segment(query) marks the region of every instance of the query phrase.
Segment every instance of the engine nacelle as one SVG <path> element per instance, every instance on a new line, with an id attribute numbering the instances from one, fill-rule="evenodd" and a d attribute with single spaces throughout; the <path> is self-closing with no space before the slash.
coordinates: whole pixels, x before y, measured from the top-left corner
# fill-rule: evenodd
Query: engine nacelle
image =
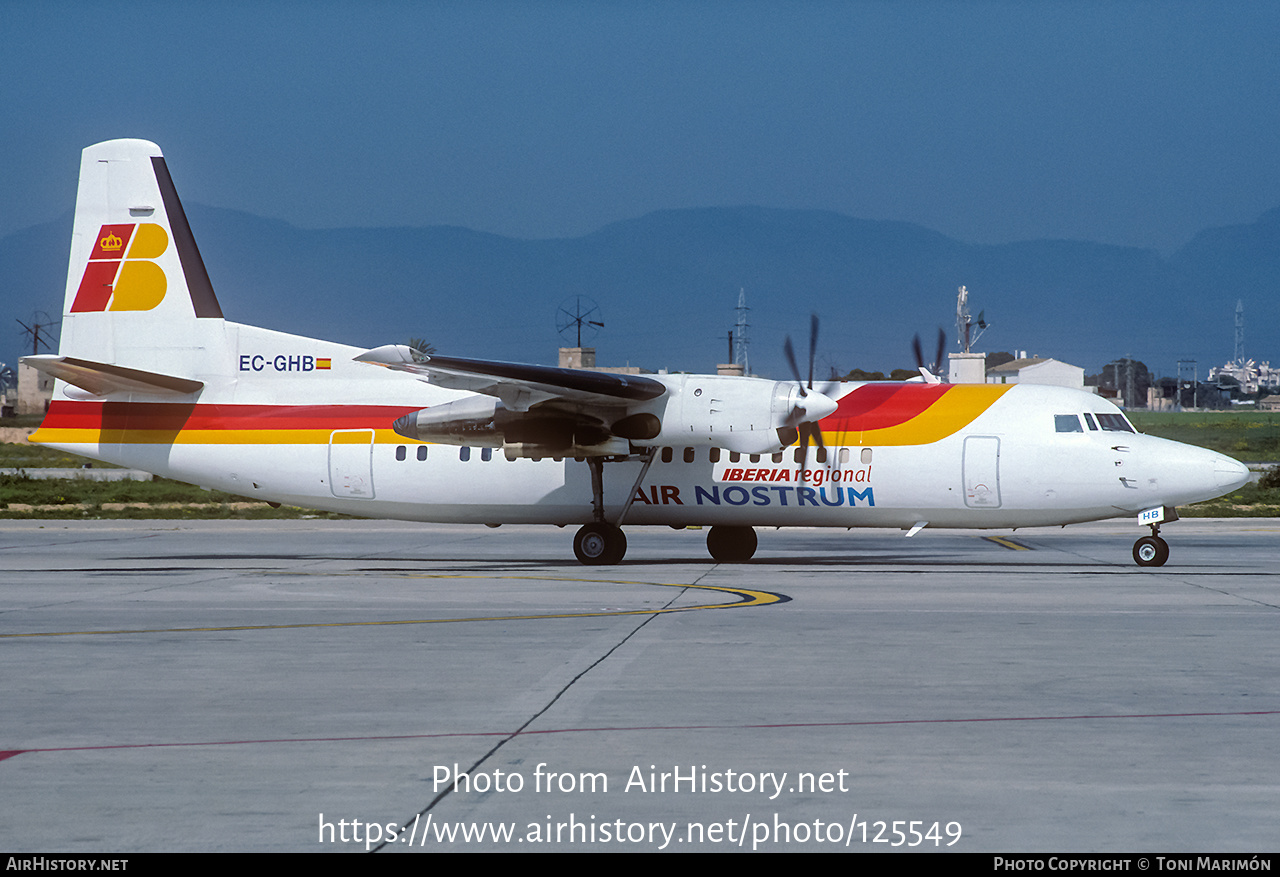
<path id="1" fill-rule="evenodd" d="M 495 422 L 498 409 L 502 408 L 501 402 L 493 397 L 478 395 L 428 408 L 400 417 L 393 424 L 393 430 L 398 434 L 411 440 L 463 446 L 498 447 L 503 446 L 503 437 Z"/>
<path id="2" fill-rule="evenodd" d="M 531 457 L 626 454 L 630 450 L 626 439 L 614 437 L 606 426 L 597 420 L 554 410 L 521 412 L 508 411 L 496 397 L 477 395 L 413 412 L 396 420 L 392 427 L 397 434 L 412 440 L 460 446 L 503 448 L 508 457 Z"/>
<path id="3" fill-rule="evenodd" d="M 661 417 L 661 430 L 646 445 L 717 447 L 732 451 L 763 454 L 778 452 L 797 440 L 797 423 L 819 419 L 835 410 L 835 403 L 813 389 L 802 392 L 799 384 L 733 376 L 681 375 L 659 377 L 670 388 Z"/>
<path id="4" fill-rule="evenodd" d="M 615 409 L 603 408 L 534 407 L 527 411 L 510 411 L 494 396 L 476 395 L 421 410 L 397 419 L 392 427 L 397 433 L 412 440 L 463 446 L 502 447 L 509 456 L 591 456 L 628 454 L 631 446 L 716 447 L 747 454 L 765 454 L 779 451 L 798 440 L 798 425 L 818 421 L 836 409 L 836 403 L 819 391 L 802 389 L 801 384 L 732 376 L 668 375 L 657 377 L 668 389 L 661 397 Z"/>

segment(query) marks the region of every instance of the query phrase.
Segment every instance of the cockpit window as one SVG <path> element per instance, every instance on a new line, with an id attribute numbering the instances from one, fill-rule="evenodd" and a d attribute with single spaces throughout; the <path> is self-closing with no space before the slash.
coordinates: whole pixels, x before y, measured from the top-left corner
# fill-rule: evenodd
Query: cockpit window
<path id="1" fill-rule="evenodd" d="M 1056 432 L 1061 433 L 1083 432 L 1079 417 L 1075 414 L 1055 415 L 1055 428 Z"/>
<path id="2" fill-rule="evenodd" d="M 1098 428 L 1092 414 L 1086 412 L 1083 415 L 1084 419 L 1089 430 L 1096 431 Z"/>
<path id="3" fill-rule="evenodd" d="M 1097 413 L 1097 418 L 1103 431 L 1127 432 L 1132 433 L 1135 431 L 1122 414 L 1110 413 Z"/>

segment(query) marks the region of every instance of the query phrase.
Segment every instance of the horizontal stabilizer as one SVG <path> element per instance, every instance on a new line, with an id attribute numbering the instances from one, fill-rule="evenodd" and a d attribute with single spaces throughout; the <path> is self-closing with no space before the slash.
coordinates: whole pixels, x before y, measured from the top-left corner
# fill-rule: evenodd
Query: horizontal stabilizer
<path id="1" fill-rule="evenodd" d="M 34 355 L 20 358 L 20 362 L 37 370 L 99 396 L 115 392 L 135 392 L 155 394 L 186 395 L 196 393 L 204 387 L 204 382 L 66 356 L 48 355 Z"/>

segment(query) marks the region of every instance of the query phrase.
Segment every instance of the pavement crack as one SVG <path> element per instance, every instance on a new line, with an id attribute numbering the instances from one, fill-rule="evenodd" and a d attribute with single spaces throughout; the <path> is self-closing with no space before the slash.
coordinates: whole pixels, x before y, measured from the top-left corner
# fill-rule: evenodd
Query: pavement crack
<path id="1" fill-rule="evenodd" d="M 545 705 L 530 716 L 514 731 L 503 737 L 465 771 L 469 774 L 475 772 L 508 743 L 520 736 L 533 723 L 548 712 L 574 685 L 603 663 L 633 638 L 647 625 L 662 614 L 659 610 L 647 615 L 630 631 L 596 659 L 580 671 L 554 694 Z M 400 826 L 397 836 L 401 836 L 415 820 L 427 815 L 453 791 L 452 783 L 439 793 L 421 810 Z M 680 589 L 660 609 L 667 610 L 692 587 L 696 586 L 716 568 L 713 567 L 700 575 L 691 583 Z M 378 852 L 389 844 L 389 840 L 371 848 L 369 852 Z"/>

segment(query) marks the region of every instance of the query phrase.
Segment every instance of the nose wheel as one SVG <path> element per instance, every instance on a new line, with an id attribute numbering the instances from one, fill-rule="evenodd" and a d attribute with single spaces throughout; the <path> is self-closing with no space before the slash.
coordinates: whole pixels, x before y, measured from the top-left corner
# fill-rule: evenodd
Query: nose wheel
<path id="1" fill-rule="evenodd" d="M 1136 541 L 1133 547 L 1133 557 L 1136 563 L 1141 566 L 1158 567 L 1164 565 L 1168 559 L 1170 550 L 1166 541 L 1156 535 L 1143 537 Z"/>

